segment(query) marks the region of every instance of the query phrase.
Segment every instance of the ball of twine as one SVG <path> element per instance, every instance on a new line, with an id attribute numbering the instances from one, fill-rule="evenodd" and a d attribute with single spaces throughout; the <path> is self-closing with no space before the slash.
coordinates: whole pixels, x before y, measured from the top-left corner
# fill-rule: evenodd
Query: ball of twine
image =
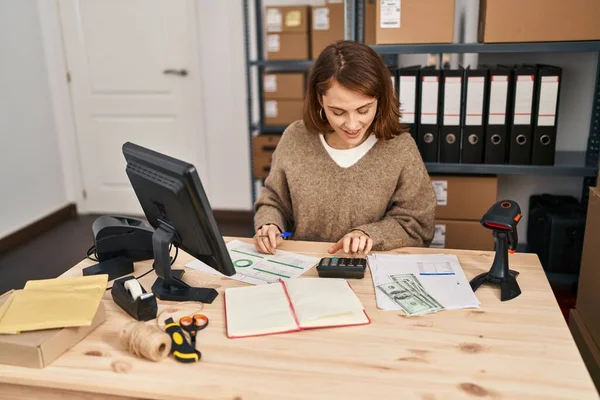
<path id="1" fill-rule="evenodd" d="M 147 325 L 142 322 L 137 321 L 133 321 L 122 327 L 119 337 L 121 345 L 131 353 L 137 356 L 143 357 L 153 361 L 160 361 L 169 355 L 171 348 L 171 338 L 166 332 L 162 331 L 151 325 Z"/>

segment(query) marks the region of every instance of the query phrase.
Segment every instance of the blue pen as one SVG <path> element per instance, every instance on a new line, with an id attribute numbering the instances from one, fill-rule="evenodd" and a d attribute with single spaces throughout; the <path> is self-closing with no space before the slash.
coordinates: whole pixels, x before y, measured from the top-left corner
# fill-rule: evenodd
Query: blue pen
<path id="1" fill-rule="evenodd" d="M 286 239 L 292 236 L 292 233 L 290 232 L 282 232 L 284 233 L 280 233 L 279 236 L 280 237 L 284 239 Z M 260 235 L 257 237 L 268 237 L 268 235 Z"/>

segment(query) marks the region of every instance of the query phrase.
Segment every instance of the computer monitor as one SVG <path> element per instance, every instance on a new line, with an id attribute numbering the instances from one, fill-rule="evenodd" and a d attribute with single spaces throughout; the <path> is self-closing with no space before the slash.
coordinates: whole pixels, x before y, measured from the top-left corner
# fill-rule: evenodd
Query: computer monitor
<path id="1" fill-rule="evenodd" d="M 228 276 L 235 275 L 235 270 L 196 170 L 193 165 L 129 142 L 123 144 L 123 153 L 127 162 L 126 172 L 129 179 L 148 221 L 155 229 L 153 236 L 154 269 L 158 277 L 151 290 L 159 299 L 179 301 L 197 301 L 211 303 L 218 293 L 213 289 L 191 287 L 181 280 L 184 270 L 171 270 L 169 247 L 173 244 L 218 271 Z"/>

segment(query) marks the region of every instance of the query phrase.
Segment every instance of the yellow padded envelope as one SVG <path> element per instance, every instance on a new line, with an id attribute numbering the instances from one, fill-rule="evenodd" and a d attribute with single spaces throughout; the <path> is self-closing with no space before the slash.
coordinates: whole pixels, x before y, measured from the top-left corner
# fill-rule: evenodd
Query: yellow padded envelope
<path id="1" fill-rule="evenodd" d="M 13 293 L 10 299 L 0 307 L 0 333 L 17 333 L 25 331 L 80 326 L 90 326 L 106 288 L 108 280 L 108 274 L 101 275 L 31 281 L 27 282 L 23 290 L 18 290 Z"/>

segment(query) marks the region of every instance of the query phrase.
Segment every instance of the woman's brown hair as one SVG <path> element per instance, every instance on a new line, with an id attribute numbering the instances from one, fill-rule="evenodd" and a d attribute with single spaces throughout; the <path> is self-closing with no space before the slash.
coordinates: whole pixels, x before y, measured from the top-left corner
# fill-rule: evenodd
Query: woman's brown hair
<path id="1" fill-rule="evenodd" d="M 312 133 L 324 133 L 334 131 L 325 117 L 321 118 L 321 108 L 320 97 L 324 95 L 334 81 L 346 88 L 378 100 L 378 109 L 371 128 L 378 139 L 390 139 L 407 131 L 399 122 L 401 117 L 398 100 L 393 87 L 390 73 L 380 57 L 375 51 L 366 45 L 351 41 L 339 41 L 326 47 L 321 53 L 313 65 L 308 79 L 303 118 L 306 128 Z"/>

